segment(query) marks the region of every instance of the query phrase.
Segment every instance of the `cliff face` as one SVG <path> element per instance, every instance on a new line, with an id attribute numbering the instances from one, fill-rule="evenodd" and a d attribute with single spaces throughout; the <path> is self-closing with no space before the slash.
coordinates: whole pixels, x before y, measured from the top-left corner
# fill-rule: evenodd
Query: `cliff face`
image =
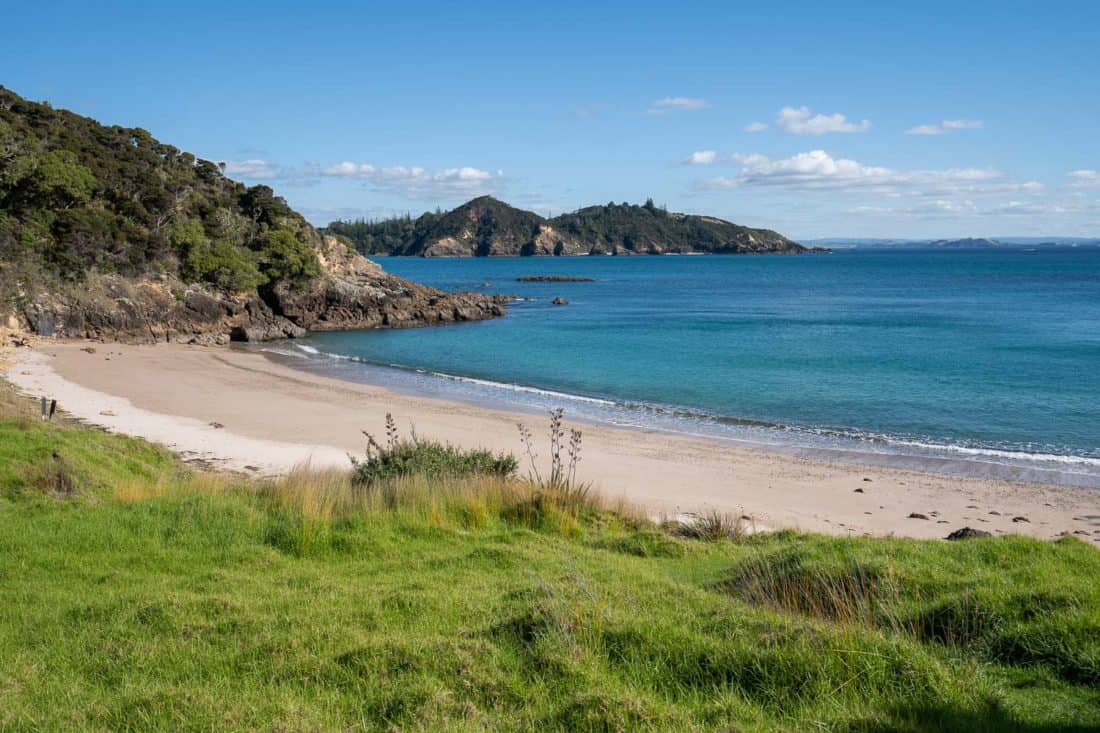
<path id="1" fill-rule="evenodd" d="M 751 253 L 801 254 L 810 250 L 774 231 L 746 227 L 712 217 L 667 212 L 648 202 L 642 206 L 615 203 L 590 207 L 549 219 L 511 206 L 487 195 L 473 200 L 447 213 L 425 214 L 415 220 L 407 217 L 378 222 L 333 222 L 327 230 L 349 237 L 361 252 L 427 256 L 479 256 L 702 253 L 736 254 Z"/>
<path id="2" fill-rule="evenodd" d="M 201 284 L 186 284 L 172 276 L 132 279 L 113 274 L 92 274 L 78 287 L 64 287 L 40 293 L 15 310 L 14 319 L 20 327 L 47 336 L 126 341 L 220 344 L 233 340 L 257 341 L 304 336 L 308 330 L 334 330 L 407 327 L 479 320 L 504 315 L 504 298 L 472 293 L 444 293 L 384 272 L 378 265 L 352 252 L 335 237 L 325 237 L 317 255 L 323 274 L 305 282 L 284 281 L 258 294 L 229 294 Z"/>

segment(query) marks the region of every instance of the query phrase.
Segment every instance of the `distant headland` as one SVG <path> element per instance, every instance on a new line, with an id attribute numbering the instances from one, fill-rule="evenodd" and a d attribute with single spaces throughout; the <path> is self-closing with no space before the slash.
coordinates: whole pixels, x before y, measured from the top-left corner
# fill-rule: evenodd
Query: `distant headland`
<path id="1" fill-rule="evenodd" d="M 531 211 L 521 210 L 491 196 L 480 196 L 452 210 L 373 221 L 361 220 L 332 222 L 322 231 L 347 238 L 363 254 L 431 257 L 680 254 L 800 254 L 823 249 L 808 248 L 772 230 L 746 227 L 714 217 L 670 212 L 648 200 L 642 205 L 612 203 L 588 207 L 547 219 Z"/>

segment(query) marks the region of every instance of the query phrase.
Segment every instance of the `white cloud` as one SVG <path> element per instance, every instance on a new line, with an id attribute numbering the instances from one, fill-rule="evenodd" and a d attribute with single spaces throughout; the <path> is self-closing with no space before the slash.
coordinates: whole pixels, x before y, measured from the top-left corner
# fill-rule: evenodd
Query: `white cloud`
<path id="1" fill-rule="evenodd" d="M 722 176 L 697 182 L 696 188 L 703 190 L 707 190 L 730 189 L 738 187 L 739 183 L 738 179 L 726 176 Z"/>
<path id="2" fill-rule="evenodd" d="M 281 176 L 276 166 L 260 159 L 250 159 L 238 161 L 222 161 L 225 175 L 231 178 L 237 178 L 257 180 L 271 180 Z"/>
<path id="3" fill-rule="evenodd" d="M 654 115 L 660 115 L 677 111 L 697 111 L 711 107 L 710 103 L 706 100 L 701 98 L 681 97 L 667 97 L 655 101 L 650 104 L 648 109 L 648 113 Z"/>
<path id="4" fill-rule="evenodd" d="M 791 134 L 806 135 L 820 135 L 832 133 L 858 133 L 865 132 L 871 128 L 871 122 L 865 119 L 857 123 L 848 120 L 845 115 L 838 113 L 830 115 L 818 114 L 814 115 L 809 107 L 804 106 L 799 108 L 785 107 L 779 111 L 775 124 L 782 130 Z"/>
<path id="5" fill-rule="evenodd" d="M 907 130 L 905 134 L 912 135 L 934 136 L 942 134 L 944 131 L 941 126 L 934 124 L 925 124 L 916 126 Z"/>
<path id="6" fill-rule="evenodd" d="M 1088 169 L 1082 169 L 1069 172 L 1067 176 L 1071 181 L 1068 185 L 1072 188 L 1085 189 L 1096 188 L 1100 188 L 1100 171 Z"/>
<path id="7" fill-rule="evenodd" d="M 418 166 L 408 167 L 404 166 L 378 167 L 368 163 L 357 163 L 346 161 L 321 169 L 322 176 L 366 181 L 377 188 L 400 194 L 409 198 L 432 198 L 442 196 L 474 195 L 494 192 L 504 176 L 503 171 L 487 171 L 468 166 L 440 170 L 433 172 Z"/>
<path id="8" fill-rule="evenodd" d="M 1031 216 L 1056 215 L 1081 212 L 1081 207 L 1072 206 L 1056 203 L 1047 203 L 1010 201 L 978 212 L 984 215 L 1010 215 Z"/>
<path id="9" fill-rule="evenodd" d="M 712 150 L 705 150 L 703 151 L 697 151 L 692 153 L 685 162 L 690 165 L 708 165 L 717 161 L 717 152 Z"/>
<path id="10" fill-rule="evenodd" d="M 750 133 L 755 133 L 760 132 L 765 130 L 769 127 L 767 123 L 759 122 L 760 121 L 755 121 L 745 126 L 744 131 Z"/>
<path id="11" fill-rule="evenodd" d="M 960 119 L 958 120 L 944 120 L 941 124 L 943 128 L 950 130 L 973 129 L 979 129 L 983 128 L 984 124 L 981 120 L 970 120 Z"/>
<path id="12" fill-rule="evenodd" d="M 955 119 L 957 120 L 944 120 L 937 124 L 924 124 L 913 127 L 905 132 L 909 135 L 920 135 L 929 136 L 940 135 L 950 131 L 972 129 L 981 129 L 984 125 L 983 121 L 977 120 Z"/>
<path id="13" fill-rule="evenodd" d="M 730 156 L 741 167 L 740 176 L 714 179 L 700 184 L 702 188 L 728 188 L 748 186 L 847 192 L 866 191 L 889 195 L 905 194 L 935 196 L 951 194 L 1036 193 L 1042 190 L 1042 184 L 1032 181 L 1017 183 L 1006 180 L 1001 172 L 991 168 L 963 168 L 936 170 L 901 170 L 863 164 L 854 160 L 834 157 L 823 150 L 813 150 L 782 159 L 774 159 L 758 154 Z"/>

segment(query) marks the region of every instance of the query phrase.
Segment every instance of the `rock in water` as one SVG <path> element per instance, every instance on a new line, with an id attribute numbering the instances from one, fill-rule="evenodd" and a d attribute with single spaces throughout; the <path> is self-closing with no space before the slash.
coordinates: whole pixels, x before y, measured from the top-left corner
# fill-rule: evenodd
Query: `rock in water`
<path id="1" fill-rule="evenodd" d="M 552 304 L 559 306 L 568 305 L 569 301 L 561 297 L 557 297 L 553 299 Z"/>
<path id="2" fill-rule="evenodd" d="M 516 278 L 517 282 L 554 283 L 559 283 L 566 282 L 571 283 L 594 282 L 593 278 L 569 276 L 542 275 L 540 276 L 525 276 Z"/>

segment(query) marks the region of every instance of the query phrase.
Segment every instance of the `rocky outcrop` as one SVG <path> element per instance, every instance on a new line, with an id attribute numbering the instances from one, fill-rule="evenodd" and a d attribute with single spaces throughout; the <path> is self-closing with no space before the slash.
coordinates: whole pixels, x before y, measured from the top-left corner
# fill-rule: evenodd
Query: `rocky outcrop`
<path id="1" fill-rule="evenodd" d="M 93 275 L 78 287 L 70 287 L 42 293 L 30 299 L 17 315 L 25 328 L 44 336 L 129 341 L 152 341 L 212 344 L 228 342 L 236 329 L 248 328 L 258 335 L 262 331 L 270 338 L 304 334 L 294 324 L 277 318 L 259 298 L 243 299 L 209 291 L 199 286 L 187 286 L 170 278 L 134 281 L 114 275 Z"/>
<path id="2" fill-rule="evenodd" d="M 308 330 L 343 330 L 387 327 L 395 328 L 481 320 L 503 315 L 506 298 L 475 293 L 446 293 L 385 273 L 379 266 L 355 254 L 333 237 L 326 237 L 321 260 L 326 270 L 326 275 L 303 285 L 282 283 L 273 290 L 267 299 L 275 313 Z"/>
<path id="3" fill-rule="evenodd" d="M 504 315 L 506 298 L 473 293 L 445 293 L 384 272 L 381 267 L 353 252 L 335 237 L 325 237 L 316 251 L 323 275 L 304 282 L 283 281 L 257 294 L 242 296 L 220 292 L 201 285 L 185 284 L 171 276 L 134 281 L 114 275 L 90 274 L 80 286 L 31 296 L 15 316 L 21 327 L 46 336 L 126 341 L 220 344 L 231 340 L 260 341 L 304 336 L 308 330 L 340 330 L 408 327 L 487 319 Z"/>

